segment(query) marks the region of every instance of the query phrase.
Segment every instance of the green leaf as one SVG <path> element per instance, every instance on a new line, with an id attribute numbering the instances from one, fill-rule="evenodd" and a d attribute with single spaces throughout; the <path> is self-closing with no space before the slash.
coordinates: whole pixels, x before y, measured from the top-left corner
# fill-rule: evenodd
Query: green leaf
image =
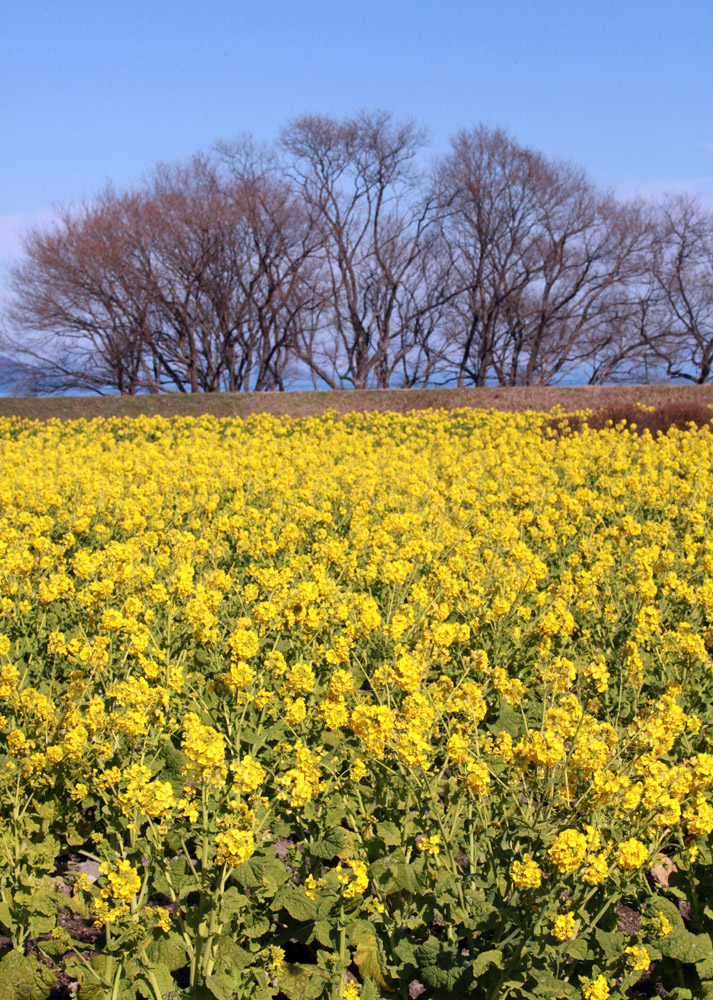
<path id="1" fill-rule="evenodd" d="M 580 991 L 562 980 L 557 979 L 552 973 L 539 971 L 537 975 L 538 981 L 532 992 L 533 996 L 547 998 L 549 1000 L 580 1000 L 581 996 Z"/>
<path id="2" fill-rule="evenodd" d="M 237 882 L 244 887 L 255 888 L 262 887 L 275 888 L 286 880 L 287 872 L 283 863 L 276 858 L 265 857 L 264 855 L 255 855 L 234 870 L 234 876 Z"/>
<path id="3" fill-rule="evenodd" d="M 354 852 L 355 835 L 342 827 L 337 827 L 326 834 L 322 839 L 315 841 L 310 841 L 307 852 L 312 856 L 326 860 L 330 860 L 336 857 L 343 858 L 352 856 Z"/>
<path id="4" fill-rule="evenodd" d="M 326 948 L 332 948 L 336 945 L 333 935 L 333 924 L 327 920 L 316 920 L 313 925 L 312 930 L 312 938 L 322 945 Z"/>
<path id="5" fill-rule="evenodd" d="M 387 894 L 406 891 L 412 894 L 417 894 L 420 888 L 419 879 L 423 871 L 423 866 L 417 863 L 411 864 L 403 862 L 394 862 L 387 859 L 382 859 L 371 866 L 371 874 L 383 892 Z"/>
<path id="6" fill-rule="evenodd" d="M 284 964 L 278 975 L 278 984 L 281 991 L 291 1000 L 317 1000 L 322 994 L 329 980 L 329 974 L 324 970 L 314 965 Z"/>
<path id="7" fill-rule="evenodd" d="M 330 801 L 326 814 L 324 818 L 324 822 L 327 827 L 338 827 L 346 815 L 346 808 L 343 800 L 340 796 L 336 801 Z M 341 740 L 341 734 L 335 734 Z M 327 742 L 323 737 L 322 744 Z"/>
<path id="8" fill-rule="evenodd" d="M 157 865 L 153 877 L 153 891 L 159 895 L 172 896 L 171 887 L 177 895 L 185 895 L 186 891 L 197 888 L 194 877 L 189 873 L 185 855 L 181 853 L 178 857 L 162 861 L 160 869 Z"/>
<path id="9" fill-rule="evenodd" d="M 256 939 L 261 937 L 270 930 L 270 919 L 261 914 L 248 910 L 244 915 L 242 927 L 243 933 L 249 938 Z"/>
<path id="10" fill-rule="evenodd" d="M 373 924 L 370 921 L 362 919 L 355 919 L 347 924 L 345 931 L 347 941 L 350 946 L 356 946 L 362 943 L 368 943 L 373 939 L 375 933 Z"/>
<path id="11" fill-rule="evenodd" d="M 230 922 L 233 916 L 249 905 L 249 901 L 246 895 L 238 890 L 235 886 L 230 886 L 225 891 L 220 901 L 219 910 L 219 921 L 222 923 Z"/>
<path id="12" fill-rule="evenodd" d="M 284 885 L 272 900 L 271 909 L 277 909 L 283 906 L 293 919 L 300 922 L 315 920 L 318 912 L 318 901 L 308 897 L 302 887 L 291 885 Z"/>
<path id="13" fill-rule="evenodd" d="M 92 983 L 87 984 L 82 984 L 79 989 L 79 1000 L 104 1000 L 105 996 L 105 989 L 100 985 Z"/>
<path id="14" fill-rule="evenodd" d="M 356 948 L 353 959 L 358 968 L 363 979 L 373 978 L 383 987 L 387 986 L 383 974 L 383 957 L 376 935 L 372 932 L 368 938 L 362 937 Z"/>
<path id="15" fill-rule="evenodd" d="M 706 960 L 713 959 L 713 947 L 709 934 L 703 933 L 695 935 L 684 928 L 680 928 L 658 940 L 657 943 L 663 955 L 677 960 L 685 964 L 693 964 Z"/>
<path id="16" fill-rule="evenodd" d="M 216 950 L 216 972 L 220 971 L 234 975 L 246 968 L 253 962 L 254 957 L 250 952 L 238 945 L 232 937 L 225 935 L 220 938 Z"/>
<path id="17" fill-rule="evenodd" d="M 179 749 L 168 738 L 161 748 L 160 755 L 161 766 L 159 774 L 161 781 L 169 781 L 175 794 L 177 795 L 181 794 L 184 781 L 182 770 L 187 761 L 185 754 Z"/>
<path id="18" fill-rule="evenodd" d="M 506 732 L 514 738 L 519 736 L 522 730 L 522 718 L 520 713 L 516 712 L 514 708 L 503 701 L 501 705 L 501 709 L 497 719 L 494 723 L 487 726 L 489 730 L 494 736 L 502 732 Z"/>
<path id="19" fill-rule="evenodd" d="M 155 996 L 154 984 L 161 996 L 172 991 L 176 988 L 176 984 L 167 966 L 161 963 L 151 963 L 143 966 L 139 975 L 135 980 L 135 986 L 142 990 L 147 996 L 151 997 Z"/>
<path id="20" fill-rule="evenodd" d="M 164 965 L 171 973 L 183 967 L 187 962 L 187 951 L 186 944 L 178 933 L 172 931 L 167 935 L 163 935 L 150 946 L 149 953 L 150 958 L 157 964 Z"/>
<path id="21" fill-rule="evenodd" d="M 598 929 L 595 932 L 596 940 L 602 949 L 605 959 L 609 962 L 616 960 L 622 953 L 626 939 L 626 937 L 623 933 L 616 931 L 608 932 Z"/>
<path id="22" fill-rule="evenodd" d="M 24 956 L 19 951 L 11 950 L 0 961 L 0 981 L 2 985 L 2 994 L 3 1000 L 45 1000 L 56 981 L 55 973 L 40 963 L 32 956 Z"/>
<path id="23" fill-rule="evenodd" d="M 207 977 L 205 983 L 207 988 L 216 1000 L 232 1000 L 236 993 L 236 988 L 237 984 L 235 978 L 224 973 L 220 972 Z"/>
<path id="24" fill-rule="evenodd" d="M 360 995 L 360 1000 L 381 1000 L 381 994 L 373 979 L 367 979 L 363 984 Z"/>
<path id="25" fill-rule="evenodd" d="M 472 971 L 475 978 L 478 978 L 492 966 L 502 969 L 503 965 L 503 955 L 501 949 L 493 949 L 480 952 L 475 959 L 472 966 Z"/>
<path id="26" fill-rule="evenodd" d="M 473 981 L 473 963 L 459 954 L 455 946 L 431 936 L 416 951 L 418 962 L 418 977 L 423 984 L 438 991 L 452 991 L 457 990 L 469 995 L 469 989 Z"/>
<path id="27" fill-rule="evenodd" d="M 402 964 L 416 966 L 416 951 L 414 945 L 403 936 L 394 949 L 394 955 L 399 959 Z"/>
<path id="28" fill-rule="evenodd" d="M 581 938 L 576 938 L 567 944 L 566 943 L 564 950 L 567 955 L 571 958 L 578 961 L 585 960 L 587 956 L 588 950 L 587 944 L 585 940 Z"/>
<path id="29" fill-rule="evenodd" d="M 11 933 L 14 923 L 12 913 L 9 906 L 6 902 L 0 902 L 0 927 L 6 931 Z"/>
<path id="30" fill-rule="evenodd" d="M 402 834 L 401 830 L 397 825 L 390 821 L 379 822 L 376 828 L 377 836 L 383 840 L 386 847 L 394 846 L 399 847 L 402 843 Z"/>

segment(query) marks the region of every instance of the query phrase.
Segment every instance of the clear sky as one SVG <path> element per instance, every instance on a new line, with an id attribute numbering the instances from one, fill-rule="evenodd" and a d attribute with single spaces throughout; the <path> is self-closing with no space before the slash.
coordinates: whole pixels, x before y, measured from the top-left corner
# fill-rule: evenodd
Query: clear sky
<path id="1" fill-rule="evenodd" d="M 120 187 L 136 182 L 157 161 L 185 157 L 215 141 L 246 131 L 268 140 L 289 117 L 305 112 L 345 114 L 366 106 L 412 116 L 432 129 L 433 152 L 443 151 L 456 128 L 481 122 L 505 127 L 521 142 L 583 166 L 597 182 L 626 194 L 655 195 L 667 190 L 694 190 L 713 205 L 713 2 L 707 0 L 341 0 L 3 0 L 0 25 L 0 260 L 9 261 L 18 251 L 18 232 L 24 224 L 50 217 L 52 206 L 90 197 L 110 179 Z"/>

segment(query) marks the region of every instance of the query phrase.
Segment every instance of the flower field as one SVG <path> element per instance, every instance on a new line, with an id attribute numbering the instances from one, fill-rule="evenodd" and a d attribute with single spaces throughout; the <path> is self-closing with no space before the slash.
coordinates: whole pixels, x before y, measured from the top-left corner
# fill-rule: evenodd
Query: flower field
<path id="1" fill-rule="evenodd" d="M 481 998 L 713 997 L 713 683 L 710 671 L 713 636 L 713 435 L 707 430 L 673 430 L 656 438 L 619 427 L 560 434 L 548 414 L 460 410 L 305 418 L 117 418 L 66 423 L 0 418 L 0 997 L 4 1000 L 138 1000 Z"/>

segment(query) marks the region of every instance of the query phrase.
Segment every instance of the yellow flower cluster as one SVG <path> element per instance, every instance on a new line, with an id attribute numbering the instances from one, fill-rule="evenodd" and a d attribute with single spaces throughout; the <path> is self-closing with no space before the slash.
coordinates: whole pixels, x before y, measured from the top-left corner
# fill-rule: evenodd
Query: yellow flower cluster
<path id="1" fill-rule="evenodd" d="M 25 899 L 34 879 L 63 877 L 58 859 L 78 852 L 103 861 L 96 884 L 74 883 L 98 923 L 136 922 L 131 941 L 167 933 L 206 886 L 223 896 L 206 928 L 246 919 L 244 955 L 262 956 L 260 988 L 277 990 L 287 962 L 274 941 L 293 913 L 316 930 L 309 946 L 322 952 L 341 939 L 318 913 L 344 913 L 341 961 L 352 948 L 383 989 L 395 989 L 413 950 L 435 972 L 458 965 L 467 991 L 485 990 L 462 958 L 487 940 L 505 942 L 492 968 L 475 963 L 492 996 L 509 960 L 536 970 L 523 989 L 533 993 L 546 975 L 576 976 L 584 1000 L 605 1000 L 625 976 L 629 985 L 682 936 L 661 869 L 686 873 L 675 884 L 695 886 L 700 865 L 708 864 L 713 830 L 712 675 L 713 641 L 713 434 L 689 429 L 654 438 L 621 430 L 559 435 L 539 413 L 427 412 L 287 420 L 264 416 L 241 420 L 140 418 L 68 423 L 0 419 L 0 822 L 9 857 L 0 871 L 4 899 Z M 642 928 L 605 957 L 596 932 L 610 932 L 612 898 L 636 901 Z M 186 962 L 211 977 L 229 961 L 200 947 Z M 468 924 L 434 934 L 442 919 Z M 520 918 L 523 930 L 492 926 Z"/>

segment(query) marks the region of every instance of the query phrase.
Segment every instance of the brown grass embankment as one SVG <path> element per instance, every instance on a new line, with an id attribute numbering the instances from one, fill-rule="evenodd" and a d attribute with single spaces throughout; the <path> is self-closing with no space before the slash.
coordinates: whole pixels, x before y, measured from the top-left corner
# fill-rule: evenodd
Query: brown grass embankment
<path id="1" fill-rule="evenodd" d="M 209 414 L 221 417 L 246 417 L 252 414 L 265 413 L 296 418 L 320 414 L 332 409 L 338 413 L 380 411 L 404 412 L 435 408 L 452 409 L 464 407 L 510 411 L 533 410 L 546 413 L 556 406 L 569 413 L 584 409 L 613 412 L 618 408 L 634 407 L 636 403 L 657 407 L 705 407 L 713 404 L 713 385 L 642 385 L 638 386 L 588 386 L 560 387 L 556 386 L 464 388 L 446 388 L 248 393 L 165 394 L 156 396 L 97 396 L 0 398 L 0 416 L 16 416 L 32 419 L 90 419 L 96 417 L 152 415 L 170 416 L 198 416 Z"/>

